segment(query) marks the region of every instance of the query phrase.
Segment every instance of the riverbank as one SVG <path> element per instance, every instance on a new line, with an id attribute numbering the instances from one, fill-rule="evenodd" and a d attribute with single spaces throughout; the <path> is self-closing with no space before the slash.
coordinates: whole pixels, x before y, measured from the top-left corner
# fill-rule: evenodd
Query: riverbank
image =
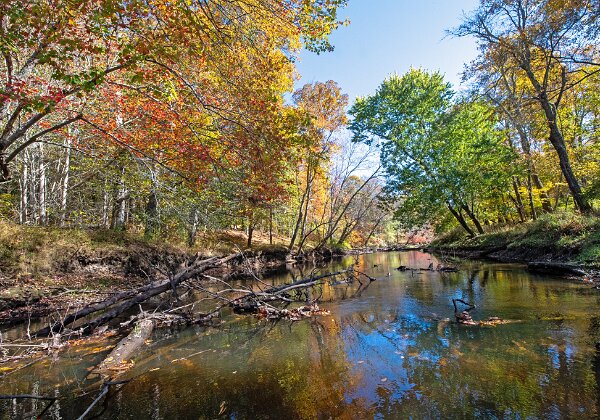
<path id="1" fill-rule="evenodd" d="M 486 258 L 504 262 L 519 262 L 523 263 L 540 262 L 550 262 L 567 264 L 592 269 L 600 269 L 600 217 L 587 217 L 570 213 L 555 213 L 541 216 L 538 220 L 521 224 L 503 227 L 472 238 L 468 238 L 459 233 L 454 232 L 436 239 L 427 247 L 428 251 L 452 255 L 458 257 L 476 259 Z"/>
<path id="2" fill-rule="evenodd" d="M 246 240 L 244 233 L 233 231 L 213 232 L 211 236 L 200 237 L 197 246 L 192 248 L 166 240 L 148 240 L 134 233 L 105 230 L 29 227 L 0 222 L 0 324 L 15 323 L 82 306 L 166 277 L 166 273 L 175 273 L 191 260 L 218 257 L 244 251 L 244 257 L 230 262 L 207 273 L 225 280 L 238 277 L 266 274 L 286 269 L 286 264 L 313 261 L 326 261 L 341 253 L 327 249 L 292 257 L 285 246 L 286 238 L 275 237 L 271 245 L 268 236 L 255 232 L 255 243 L 251 250 L 243 250 Z"/>
<path id="3" fill-rule="evenodd" d="M 164 240 L 145 240 L 142 236 L 131 233 L 106 230 L 92 230 L 28 227 L 0 222 L 0 323 L 13 323 L 37 318 L 76 307 L 82 307 L 126 290 L 130 290 L 174 272 L 193 257 L 203 258 L 228 255 L 242 250 L 246 239 L 241 232 L 221 232 L 211 237 L 201 238 L 196 249 Z M 600 223 L 598 218 L 586 217 L 570 214 L 545 215 L 535 222 L 506 227 L 472 238 L 450 234 L 437 239 L 425 250 L 456 257 L 526 263 L 550 261 L 593 270 L 600 270 Z M 374 249 L 337 250 L 322 250 L 316 255 L 291 256 L 285 246 L 286 238 L 276 238 L 272 246 L 266 238 L 257 233 L 255 247 L 244 252 L 245 257 L 214 270 L 209 274 L 225 279 L 287 269 L 286 265 L 311 260 L 326 261 L 339 255 L 371 253 Z M 380 251 L 407 250 L 407 246 L 375 249 Z"/>

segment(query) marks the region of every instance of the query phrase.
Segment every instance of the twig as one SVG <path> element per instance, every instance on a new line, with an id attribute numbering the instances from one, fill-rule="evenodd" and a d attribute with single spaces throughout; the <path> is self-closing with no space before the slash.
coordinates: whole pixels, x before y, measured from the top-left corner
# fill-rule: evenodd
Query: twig
<path id="1" fill-rule="evenodd" d="M 95 405 L 109 392 L 110 386 L 115 385 L 123 384 L 127 383 L 131 381 L 131 379 L 126 380 L 110 382 L 105 382 L 99 394 L 93 402 L 92 402 L 81 416 L 76 419 L 79 420 L 83 420 L 87 414 L 89 414 Z"/>

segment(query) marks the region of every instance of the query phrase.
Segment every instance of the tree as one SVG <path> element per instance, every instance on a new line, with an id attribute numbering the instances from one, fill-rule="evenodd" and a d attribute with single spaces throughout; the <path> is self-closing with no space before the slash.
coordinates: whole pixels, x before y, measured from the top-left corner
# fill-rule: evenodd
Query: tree
<path id="1" fill-rule="evenodd" d="M 369 144 L 379 142 L 381 150 L 381 161 L 387 176 L 387 188 L 400 197 L 399 216 L 414 216 L 411 222 L 423 224 L 434 221 L 442 208 L 446 207 L 470 236 L 475 236 L 475 232 L 466 220 L 470 219 L 478 233 L 484 233 L 478 215 L 478 202 L 496 188 L 502 188 L 506 181 L 506 173 L 501 170 L 511 158 L 510 150 L 504 145 L 489 108 L 482 103 L 474 101 L 454 102 L 452 89 L 439 73 L 430 73 L 414 69 L 402 76 L 392 76 L 384 81 L 373 96 L 358 99 L 350 112 L 353 118 L 350 127 L 354 134 L 354 139 Z"/>
<path id="2" fill-rule="evenodd" d="M 320 82 L 305 85 L 294 93 L 293 97 L 298 109 L 306 115 L 307 123 L 303 135 L 303 143 L 298 150 L 297 163 L 296 182 L 300 198 L 296 212 L 296 220 L 288 248 L 292 250 L 298 238 L 300 243 L 299 248 L 300 252 L 307 237 L 307 223 L 310 204 L 317 192 L 324 192 L 323 184 L 327 182 L 325 178 L 326 167 L 331 157 L 335 147 L 334 136 L 342 130 L 347 121 L 345 111 L 348 104 L 348 96 L 342 92 L 336 82 L 330 80 L 324 83 Z M 313 228 L 309 229 L 310 234 L 322 226 L 317 223 Z M 318 209 L 312 208 L 312 213 L 319 213 Z"/>
<path id="3" fill-rule="evenodd" d="M 580 183 L 573 172 L 566 142 L 558 120 L 565 94 L 588 78 L 600 71 L 598 48 L 600 41 L 598 2 L 594 0 L 569 0 L 565 1 L 543 0 L 481 0 L 480 5 L 453 33 L 459 36 L 473 36 L 479 40 L 482 59 L 493 56 L 505 67 L 517 72 L 528 82 L 532 99 L 538 103 L 545 118 L 548 130 L 548 138 L 558 157 L 561 170 L 576 204 L 581 212 L 588 213 L 593 209 L 583 194 Z"/>
<path id="4" fill-rule="evenodd" d="M 235 76 L 259 62 L 272 66 L 281 75 L 291 76 L 293 55 L 300 49 L 302 38 L 307 48 L 318 51 L 331 49 L 326 37 L 341 23 L 336 19 L 337 7 L 345 5 L 345 0 L 293 1 L 263 0 L 240 1 L 204 0 L 183 1 L 147 0 L 120 1 L 58 0 L 27 1 L 7 0 L 0 5 L 0 71 L 0 170 L 4 179 L 10 176 L 9 166 L 24 149 L 51 133 L 75 123 L 90 125 L 100 134 L 110 137 L 113 133 L 112 127 L 99 125 L 97 114 L 102 112 L 103 94 L 109 89 L 123 96 L 127 90 L 138 90 L 140 94 L 157 93 L 184 93 L 186 101 L 206 114 L 234 124 L 243 124 L 235 102 L 223 103 L 209 93 L 212 86 L 227 85 L 233 89 L 241 86 Z M 246 86 L 263 87 L 260 79 Z"/>
<path id="5" fill-rule="evenodd" d="M 526 164 L 527 170 L 526 176 L 531 218 L 536 219 L 537 214 L 533 194 L 533 188 L 537 191 L 543 212 L 551 212 L 552 208 L 548 192 L 541 179 L 535 163 L 535 148 L 534 128 L 537 117 L 537 109 L 533 109 L 526 84 L 513 69 L 503 67 L 502 63 L 496 63 L 495 57 L 487 54 L 485 58 L 473 64 L 466 74 L 474 80 L 474 90 L 488 100 L 499 116 L 505 123 L 511 146 L 521 154 Z M 515 198 L 521 220 L 525 221 L 525 209 L 521 200 L 520 187 L 520 177 L 514 177 Z"/>

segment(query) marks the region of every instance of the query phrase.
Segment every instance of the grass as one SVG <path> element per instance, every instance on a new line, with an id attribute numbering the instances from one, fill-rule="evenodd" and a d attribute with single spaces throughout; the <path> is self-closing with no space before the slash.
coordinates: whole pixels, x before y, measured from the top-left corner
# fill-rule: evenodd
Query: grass
<path id="1" fill-rule="evenodd" d="M 438 238 L 432 242 L 431 246 L 445 249 L 482 250 L 498 248 L 504 248 L 516 254 L 554 256 L 559 259 L 592 266 L 600 267 L 600 218 L 596 216 L 588 216 L 567 212 L 558 212 L 542 215 L 538 220 L 516 225 L 496 228 L 474 238 L 468 238 L 458 231 L 454 231 Z"/>

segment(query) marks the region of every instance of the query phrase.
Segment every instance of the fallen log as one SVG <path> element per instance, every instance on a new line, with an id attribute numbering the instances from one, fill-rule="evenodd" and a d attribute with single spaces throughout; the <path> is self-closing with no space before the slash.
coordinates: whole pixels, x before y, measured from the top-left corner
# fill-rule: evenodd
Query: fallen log
<path id="1" fill-rule="evenodd" d="M 209 312 L 201 315 L 193 321 L 197 324 L 205 324 L 211 322 L 214 318 L 218 316 L 221 310 L 227 307 L 233 308 L 234 312 L 241 313 L 256 313 L 260 311 L 261 304 L 267 301 L 278 301 L 291 302 L 286 296 L 287 292 L 299 289 L 312 287 L 322 283 L 324 279 L 343 274 L 355 274 L 364 276 L 369 280 L 369 284 L 377 279 L 357 270 L 350 268 L 345 270 L 313 276 L 301 279 L 294 282 L 272 287 L 260 292 L 238 290 L 231 290 L 238 293 L 242 292 L 245 295 L 230 299 L 226 299 L 226 302 Z M 361 287 L 365 287 L 361 282 Z"/>
<path id="2" fill-rule="evenodd" d="M 153 297 L 172 289 L 172 288 L 185 281 L 191 279 L 208 270 L 223 265 L 232 260 L 241 256 L 240 252 L 220 259 L 215 257 L 193 263 L 193 264 L 181 270 L 166 280 L 156 281 L 136 289 L 115 295 L 104 301 L 89 305 L 82 309 L 68 315 L 62 320 L 57 321 L 53 324 L 38 331 L 33 335 L 37 337 L 45 336 L 62 331 L 65 327 L 86 316 L 108 309 L 108 310 L 98 317 L 81 326 L 83 333 L 89 333 L 99 326 L 104 324 L 133 307 Z M 116 306 L 119 302 L 123 302 Z"/>
<path id="3" fill-rule="evenodd" d="M 99 365 L 95 370 L 98 372 L 103 373 L 111 371 L 120 370 L 127 366 L 127 362 L 131 360 L 132 356 L 144 345 L 146 340 L 150 337 L 154 327 L 154 322 L 150 319 L 143 319 L 136 323 L 133 329 L 128 336 L 122 339 L 117 345 Z"/>
<path id="4" fill-rule="evenodd" d="M 412 268 L 407 266 L 401 265 L 396 268 L 396 270 L 401 271 L 427 271 L 448 272 L 457 272 L 460 270 L 456 267 L 452 266 L 447 266 L 439 263 L 435 269 L 433 263 L 430 263 L 428 267 L 426 269 L 422 268 Z"/>
<path id="5" fill-rule="evenodd" d="M 298 321 L 305 318 L 309 318 L 313 316 L 325 316 L 330 314 L 329 310 L 320 309 L 316 303 L 311 305 L 307 305 L 292 309 L 280 309 L 265 305 L 260 307 L 257 314 L 259 318 L 262 318 L 270 320 L 286 319 L 292 321 Z"/>

